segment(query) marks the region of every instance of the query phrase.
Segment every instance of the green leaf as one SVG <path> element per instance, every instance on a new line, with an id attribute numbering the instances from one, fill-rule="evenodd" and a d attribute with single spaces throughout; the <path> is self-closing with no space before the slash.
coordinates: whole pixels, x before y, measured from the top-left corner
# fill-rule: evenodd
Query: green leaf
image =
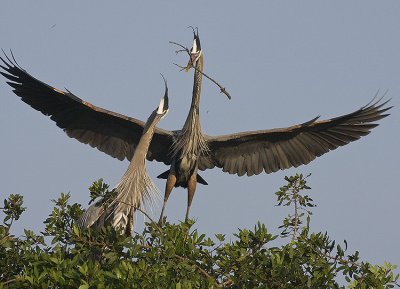
<path id="1" fill-rule="evenodd" d="M 76 236 L 80 236 L 80 230 L 78 226 L 74 224 L 72 228 L 74 233 Z"/>
<path id="2" fill-rule="evenodd" d="M 216 238 L 221 242 L 225 241 L 225 234 L 215 234 Z"/>
<path id="3" fill-rule="evenodd" d="M 221 234 L 210 237 L 195 228 L 193 220 L 176 224 L 165 222 L 160 228 L 157 224 L 147 223 L 142 233 L 137 232 L 132 236 L 122 236 L 109 228 L 103 228 L 81 232 L 73 224 L 81 212 L 81 205 L 69 203 L 69 194 L 62 194 L 55 202 L 55 207 L 46 221 L 45 232 L 36 234 L 26 228 L 24 236 L 14 236 L 9 233 L 9 226 L 0 224 L 0 260 L 1 276 L 0 287 L 21 288 L 130 288 L 134 286 L 138 288 L 217 288 L 223 282 L 226 288 L 388 288 L 394 288 L 399 277 L 395 266 L 385 262 L 383 265 L 373 265 L 361 259 L 358 251 L 347 253 L 347 241 L 342 247 L 325 232 L 312 232 L 310 227 L 311 213 L 307 207 L 313 200 L 302 193 L 307 189 L 306 178 L 299 174 L 287 178 L 287 183 L 276 193 L 279 203 L 285 206 L 277 209 L 291 211 L 282 223 L 283 233 L 275 235 L 269 233 L 280 228 L 269 228 L 260 222 L 249 228 L 241 228 L 232 236 Z M 21 199 L 11 195 L 5 202 L 8 206 L 0 209 L 3 213 L 8 210 L 3 217 L 13 219 Z M 92 187 L 96 194 L 107 200 L 112 200 L 113 196 L 102 181 Z M 292 236 L 296 220 L 298 221 L 296 238 L 282 239 L 284 235 Z M 269 242 L 280 237 L 272 246 Z M 293 209 L 296 204 L 299 211 L 295 213 Z M 4 286 L 4 281 L 13 280 Z"/>

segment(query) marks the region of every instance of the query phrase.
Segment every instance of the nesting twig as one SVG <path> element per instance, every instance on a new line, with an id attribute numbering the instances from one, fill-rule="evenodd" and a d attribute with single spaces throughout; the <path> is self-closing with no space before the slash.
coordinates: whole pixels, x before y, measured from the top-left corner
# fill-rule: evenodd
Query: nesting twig
<path id="1" fill-rule="evenodd" d="M 169 43 L 176 45 L 182 48 L 183 49 L 175 51 L 176 55 L 177 54 L 181 52 L 186 52 L 190 57 L 190 50 L 186 47 L 180 44 L 175 42 L 169 41 Z"/>
<path id="2" fill-rule="evenodd" d="M 221 85 L 215 80 L 209 76 L 192 65 L 191 65 L 195 70 L 199 72 L 205 77 L 211 81 L 220 88 L 220 93 L 224 93 L 229 99 L 231 99 L 231 95 L 229 93 L 226 89 L 226 88 Z M 190 50 L 186 47 L 178 43 L 170 41 L 169 43 L 176 45 L 183 48 L 174 52 L 177 54 L 181 52 L 186 52 L 189 56 L 190 58 Z M 182 70 L 190 68 L 191 67 L 186 66 L 186 67 L 181 66 L 175 63 L 174 64 Z"/>
<path id="3" fill-rule="evenodd" d="M 229 99 L 231 99 L 231 95 L 227 92 L 225 88 L 216 81 L 203 72 L 199 70 L 195 67 L 192 65 L 193 68 L 211 81 L 220 88 L 220 93 L 224 93 Z M 188 67 L 184 67 L 179 65 L 175 63 L 173 64 L 180 68 L 181 68 L 181 70 L 185 69 Z"/>

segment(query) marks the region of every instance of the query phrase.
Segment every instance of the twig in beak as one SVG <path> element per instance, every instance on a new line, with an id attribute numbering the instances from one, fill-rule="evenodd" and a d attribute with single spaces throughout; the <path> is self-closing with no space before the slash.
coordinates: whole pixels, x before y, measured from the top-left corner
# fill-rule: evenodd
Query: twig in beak
<path id="1" fill-rule="evenodd" d="M 216 81 L 203 72 L 199 70 L 195 67 L 192 65 L 193 68 L 211 81 L 220 88 L 220 93 L 224 93 L 228 98 L 229 99 L 231 99 L 231 95 L 227 92 L 225 88 Z M 184 67 L 179 65 L 175 63 L 173 64 L 182 69 L 180 71 L 187 69 L 187 67 Z"/>
<path id="2" fill-rule="evenodd" d="M 224 93 L 228 98 L 229 99 L 231 99 L 231 95 L 227 92 L 225 88 L 213 79 L 201 71 L 199 71 L 195 66 L 194 68 L 193 63 L 189 62 L 189 64 L 185 67 L 179 65 L 175 63 L 173 64 L 182 69 L 180 71 L 184 70 L 188 70 L 191 66 L 192 67 L 197 71 L 214 83 L 214 84 L 218 86 L 220 90 L 220 93 Z M 185 52 L 187 53 L 189 57 L 191 57 L 190 50 L 186 47 L 178 43 L 171 41 L 168 42 L 170 43 L 178 46 L 183 49 L 181 49 L 174 52 L 177 54 L 181 52 Z"/>
<path id="3" fill-rule="evenodd" d="M 180 44 L 175 42 L 169 41 L 169 43 L 176 45 L 182 48 L 183 49 L 175 51 L 176 55 L 177 54 L 181 52 L 186 52 L 190 57 L 190 50 L 186 47 Z"/>

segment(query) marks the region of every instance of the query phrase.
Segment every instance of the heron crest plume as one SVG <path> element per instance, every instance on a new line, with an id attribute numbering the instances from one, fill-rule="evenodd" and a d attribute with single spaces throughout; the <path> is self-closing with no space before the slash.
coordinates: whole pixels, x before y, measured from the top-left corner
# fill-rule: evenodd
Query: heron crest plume
<path id="1" fill-rule="evenodd" d="M 129 168 L 114 189 L 118 192 L 118 197 L 109 205 L 112 209 L 109 216 L 106 218 L 112 218 L 111 223 L 113 227 L 123 229 L 127 226 L 129 221 L 128 214 L 129 211 L 138 208 L 146 207 L 151 209 L 155 207 L 156 200 L 160 198 L 160 192 L 149 176 L 145 166 L 136 166 L 132 168 Z"/>

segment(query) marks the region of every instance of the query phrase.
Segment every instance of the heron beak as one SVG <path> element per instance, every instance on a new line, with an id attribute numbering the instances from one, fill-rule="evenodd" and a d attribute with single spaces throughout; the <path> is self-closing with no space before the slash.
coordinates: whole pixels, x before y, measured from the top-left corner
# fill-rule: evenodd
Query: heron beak
<path id="1" fill-rule="evenodd" d="M 166 112 L 169 110 L 169 101 L 168 94 L 168 90 L 167 88 L 163 99 L 163 111 Z"/>
<path id="2" fill-rule="evenodd" d="M 160 101 L 160 103 L 157 110 L 157 114 L 159 114 L 165 116 L 167 113 L 169 109 L 169 105 L 168 90 L 167 82 L 163 75 L 161 73 L 161 75 L 163 78 L 165 86 L 165 91 L 164 96 Z"/>
<path id="3" fill-rule="evenodd" d="M 159 108 L 158 109 L 157 113 L 161 115 L 161 119 L 165 117 L 167 114 L 169 110 L 169 106 L 168 104 L 169 98 L 168 100 L 168 95 L 166 94 L 163 99 L 161 99 Z"/>
<path id="4" fill-rule="evenodd" d="M 200 40 L 198 34 L 196 34 L 194 33 L 193 45 L 190 51 L 190 57 L 189 61 L 187 65 L 184 69 L 187 73 L 188 72 L 190 68 L 194 66 L 195 62 L 200 58 L 201 54 L 201 47 Z"/>

